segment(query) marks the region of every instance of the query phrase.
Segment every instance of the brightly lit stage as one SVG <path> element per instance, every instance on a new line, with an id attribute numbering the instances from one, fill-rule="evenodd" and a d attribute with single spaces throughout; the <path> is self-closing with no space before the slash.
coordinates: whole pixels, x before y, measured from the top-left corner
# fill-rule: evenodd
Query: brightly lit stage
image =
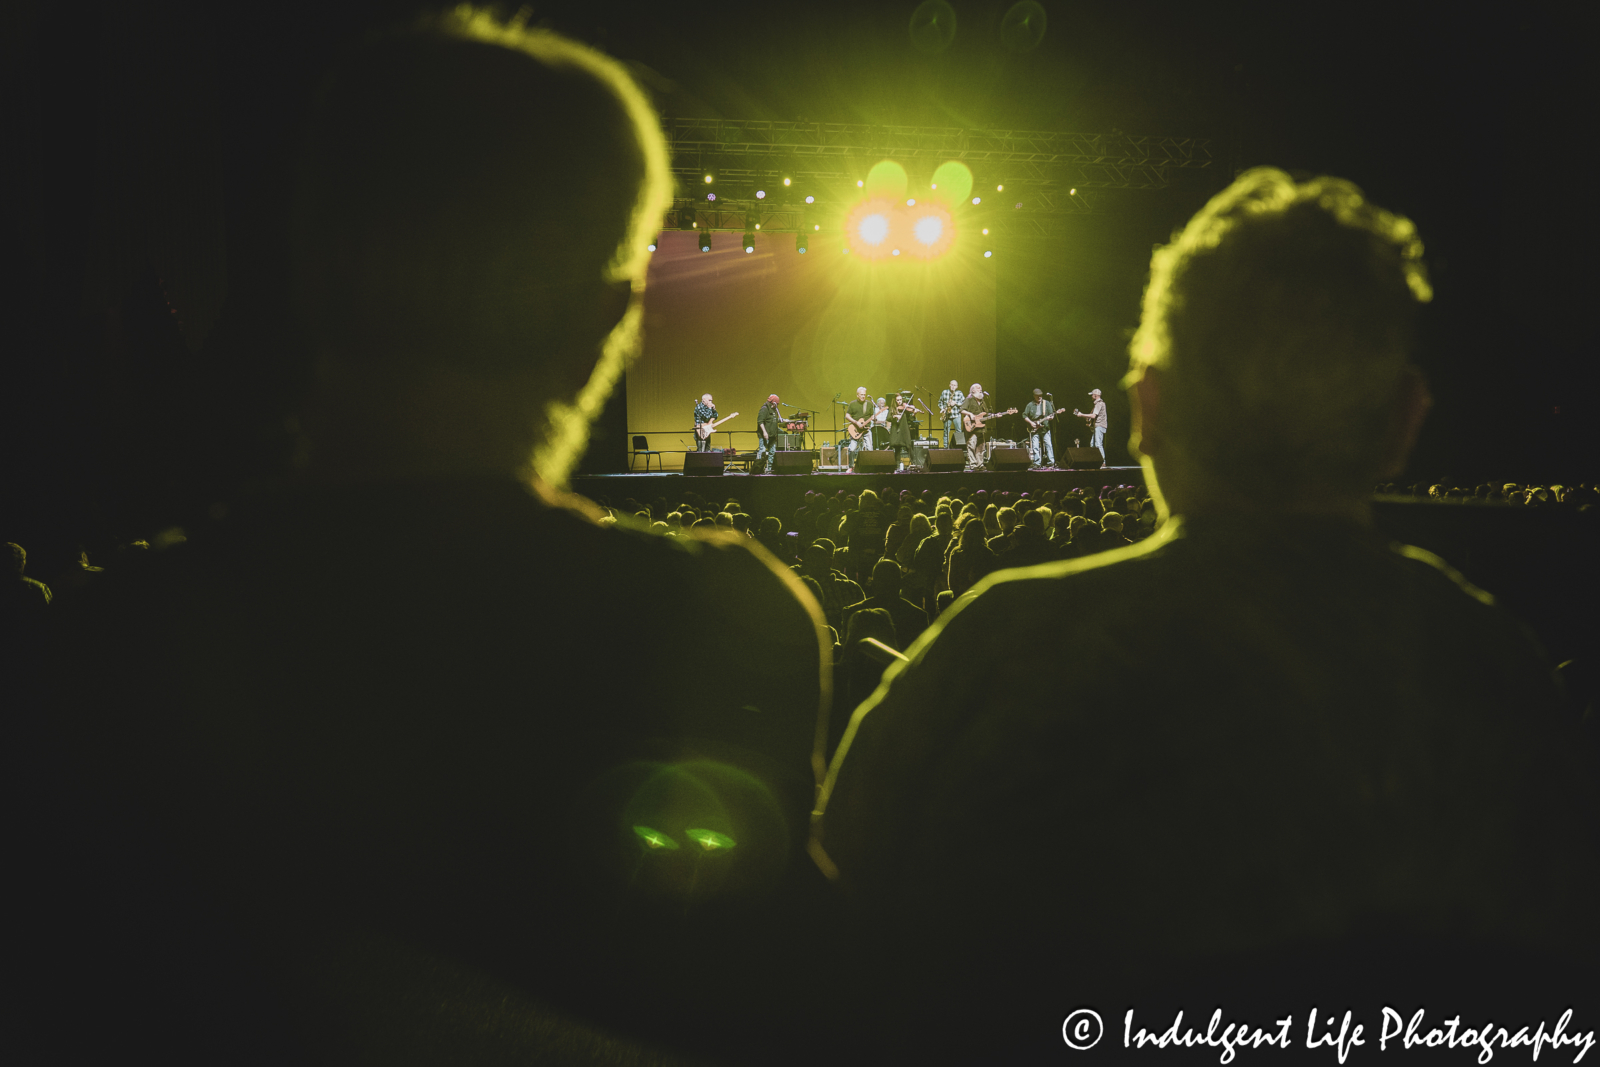
<path id="1" fill-rule="evenodd" d="M 572 490 L 590 499 L 618 506 L 628 497 L 645 504 L 664 497 L 670 505 L 678 503 L 688 491 L 718 502 L 734 498 L 751 516 L 776 515 L 787 518 L 802 504 L 806 491 L 859 493 L 863 489 L 892 492 L 932 490 L 937 495 L 952 495 L 958 490 L 1039 494 L 1049 489 L 1061 493 L 1078 487 L 1097 491 L 1104 486 L 1143 485 L 1143 470 L 1138 466 L 1090 470 L 866 473 L 828 471 L 791 475 L 753 475 L 735 472 L 716 476 L 693 476 L 677 471 L 580 476 L 573 479 Z"/>

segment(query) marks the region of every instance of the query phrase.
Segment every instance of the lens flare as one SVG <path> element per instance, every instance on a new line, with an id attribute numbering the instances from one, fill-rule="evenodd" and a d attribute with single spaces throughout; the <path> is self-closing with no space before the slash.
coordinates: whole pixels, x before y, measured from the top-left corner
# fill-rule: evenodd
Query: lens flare
<path id="1" fill-rule="evenodd" d="M 856 232 L 862 241 L 875 246 L 880 244 L 888 237 L 889 227 L 889 221 L 885 215 L 877 211 L 863 218 L 857 227 Z"/>
<path id="2" fill-rule="evenodd" d="M 913 227 L 913 232 L 917 240 L 926 245 L 933 245 L 939 240 L 943 233 L 943 223 L 938 217 L 930 215 L 917 219 Z"/>

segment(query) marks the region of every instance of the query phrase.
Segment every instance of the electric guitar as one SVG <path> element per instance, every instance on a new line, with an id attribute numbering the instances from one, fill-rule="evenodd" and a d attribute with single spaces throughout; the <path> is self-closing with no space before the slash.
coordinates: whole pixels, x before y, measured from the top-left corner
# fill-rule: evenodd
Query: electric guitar
<path id="1" fill-rule="evenodd" d="M 708 439 L 718 425 L 738 416 L 738 411 L 713 422 L 701 423 L 696 423 L 695 432 L 698 438 L 702 440 Z"/>
<path id="2" fill-rule="evenodd" d="M 988 420 L 1016 413 L 1018 409 L 1013 407 L 1004 411 L 991 412 L 978 414 L 963 412 L 963 422 L 964 432 L 970 434 L 985 427 Z"/>
<path id="3" fill-rule="evenodd" d="M 1058 409 L 1052 413 L 1037 420 L 1029 419 L 1025 416 L 1025 421 L 1032 430 L 1036 431 L 1058 416 L 1064 414 L 1064 409 Z"/>

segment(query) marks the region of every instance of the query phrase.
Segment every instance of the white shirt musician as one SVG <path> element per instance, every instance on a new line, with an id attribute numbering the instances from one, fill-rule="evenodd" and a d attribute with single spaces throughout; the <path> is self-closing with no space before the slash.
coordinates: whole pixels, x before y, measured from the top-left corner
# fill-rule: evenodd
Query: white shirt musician
<path id="1" fill-rule="evenodd" d="M 1092 428 L 1091 446 L 1099 451 L 1102 457 L 1102 467 L 1107 466 L 1105 449 L 1103 443 L 1108 427 L 1107 409 L 1100 389 L 1096 388 L 1088 392 L 1094 401 L 1091 412 L 1087 413 L 1074 409 L 1074 415 L 1085 419 L 1087 424 Z"/>

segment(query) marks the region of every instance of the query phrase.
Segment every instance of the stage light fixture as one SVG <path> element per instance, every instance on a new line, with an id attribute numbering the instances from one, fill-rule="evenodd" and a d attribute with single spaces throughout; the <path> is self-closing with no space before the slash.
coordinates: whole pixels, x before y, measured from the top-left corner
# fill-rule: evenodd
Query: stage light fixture
<path id="1" fill-rule="evenodd" d="M 931 189 L 935 190 L 938 188 L 937 183 L 931 183 L 930 186 Z"/>
<path id="2" fill-rule="evenodd" d="M 914 198 L 908 198 L 906 202 L 908 207 L 915 206 L 916 202 Z"/>
<path id="3" fill-rule="evenodd" d="M 820 224 L 813 224 L 813 231 L 820 231 Z"/>
<path id="4" fill-rule="evenodd" d="M 864 180 L 857 179 L 859 180 L 856 183 L 857 187 L 860 188 L 864 187 Z"/>
<path id="5" fill-rule="evenodd" d="M 806 254 L 808 245 L 808 236 L 804 231 L 796 232 L 796 251 L 800 254 Z"/>
<path id="6" fill-rule="evenodd" d="M 654 240 L 647 245 L 647 251 L 653 252 L 657 250 L 657 244 Z"/>
<path id="7" fill-rule="evenodd" d="M 997 185 L 997 191 L 1003 191 L 1004 187 L 1003 184 L 999 184 L 1001 185 Z"/>
<path id="8" fill-rule="evenodd" d="M 971 204 L 975 205 L 979 205 L 981 202 L 981 197 L 976 197 L 976 196 L 972 198 Z"/>
<path id="9" fill-rule="evenodd" d="M 755 194 L 757 199 L 765 199 L 766 195 L 765 191 L 761 189 L 758 189 Z"/>
<path id="10" fill-rule="evenodd" d="M 875 246 L 879 244 L 887 237 L 889 230 L 889 220 L 882 212 L 875 212 L 863 218 L 857 226 L 857 236 L 867 244 Z"/>
<path id="11" fill-rule="evenodd" d="M 804 198 L 804 202 L 809 205 L 815 203 L 815 197 L 812 195 L 808 195 Z"/>
<path id="12" fill-rule="evenodd" d="M 1076 193 L 1076 189 L 1072 187 L 1069 191 L 1069 195 L 1075 195 Z"/>
<path id="13" fill-rule="evenodd" d="M 708 252 L 712 250 L 712 237 L 710 231 L 702 231 L 700 235 L 699 246 L 701 252 Z"/>
<path id="14" fill-rule="evenodd" d="M 717 200 L 717 194 L 714 192 L 708 192 L 706 195 L 706 200 L 709 202 L 713 202 Z"/>
<path id="15" fill-rule="evenodd" d="M 983 254 L 984 258 L 991 258 L 993 253 L 992 254 L 992 250 L 985 250 Z"/>
<path id="16" fill-rule="evenodd" d="M 785 187 L 789 187 L 791 184 L 791 178 L 787 177 L 782 178 L 782 183 Z"/>
<path id="17" fill-rule="evenodd" d="M 743 249 L 746 254 L 751 254 L 754 250 L 754 232 L 747 230 L 743 236 Z"/>
<path id="18" fill-rule="evenodd" d="M 711 184 L 713 181 L 713 175 L 707 173 L 704 177 L 704 182 L 707 184 Z"/>
<path id="19" fill-rule="evenodd" d="M 989 229 L 984 227 L 981 231 L 983 235 L 989 235 Z"/>
<path id="20" fill-rule="evenodd" d="M 942 221 L 936 216 L 928 215 L 916 220 L 913 227 L 913 232 L 917 240 L 925 245 L 934 245 L 943 234 L 944 228 Z"/>
<path id="21" fill-rule="evenodd" d="M 897 249 L 893 249 L 891 254 L 894 256 L 900 256 L 900 249 L 896 248 Z"/>

